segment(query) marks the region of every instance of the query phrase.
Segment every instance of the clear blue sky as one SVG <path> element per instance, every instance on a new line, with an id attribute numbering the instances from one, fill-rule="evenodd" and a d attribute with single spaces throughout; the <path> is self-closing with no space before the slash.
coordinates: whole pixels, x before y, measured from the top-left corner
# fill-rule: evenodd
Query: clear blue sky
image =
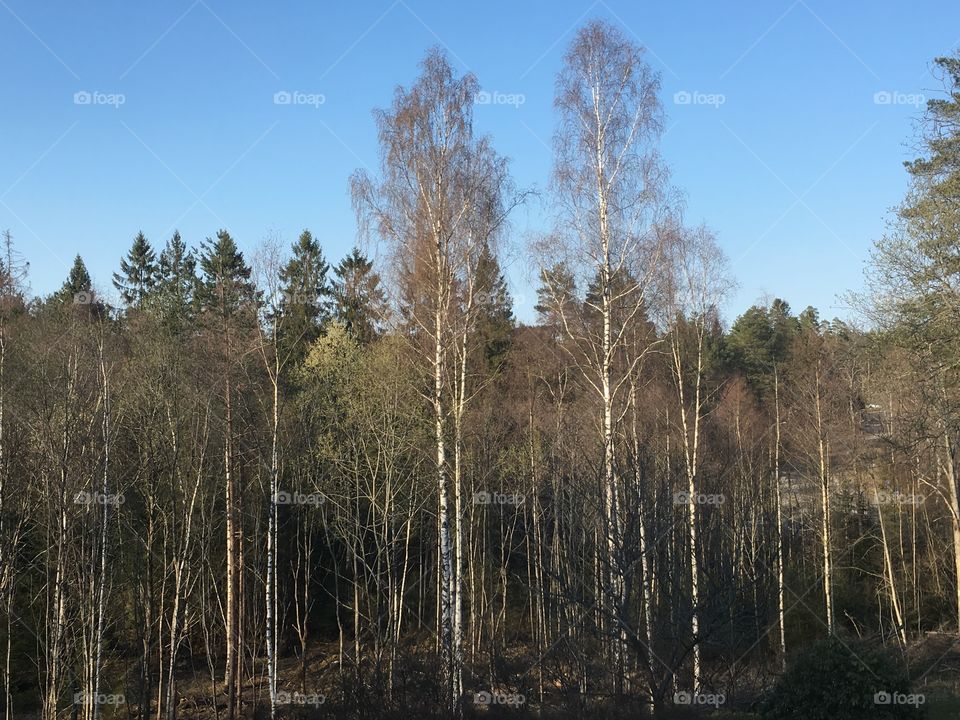
<path id="1" fill-rule="evenodd" d="M 103 289 L 138 229 L 161 247 L 175 226 L 193 247 L 225 225 L 248 253 L 270 232 L 289 242 L 308 226 L 335 262 L 356 242 L 347 178 L 359 166 L 376 167 L 377 151 L 371 108 L 389 105 L 394 86 L 412 82 L 425 49 L 445 45 L 458 68 L 473 71 L 487 91 L 523 96 L 523 103 L 478 106 L 477 124 L 510 159 L 517 184 L 545 189 L 550 173 L 554 78 L 575 28 L 589 17 L 607 18 L 649 48 L 649 61 L 661 74 L 668 122 L 662 150 L 688 200 L 688 221 L 710 224 L 730 258 L 740 286 L 725 310 L 729 319 L 768 293 L 786 298 L 797 310 L 814 303 L 826 317 L 846 314 L 836 296 L 860 284 L 863 260 L 907 184 L 901 161 L 912 156 L 910 139 L 921 110 L 913 94 L 933 95 L 938 87 L 929 71 L 932 57 L 953 52 L 960 40 L 960 2 L 777 0 L 728 3 L 559 0 L 461 3 L 415 0 L 341 3 L 202 0 L 68 2 L 64 0 L 0 0 L 0 70 L 3 90 L 0 117 L 0 228 L 9 228 L 31 267 L 31 290 L 40 295 L 58 288 L 78 251 Z M 507 267 L 520 318 L 532 319 L 529 270 L 517 252 Z M 534 207 L 514 217 L 514 241 L 545 226 L 542 213 Z M 284 91 L 324 97 L 323 104 L 275 104 L 273 94 Z M 703 104 L 720 94 L 723 104 Z"/>

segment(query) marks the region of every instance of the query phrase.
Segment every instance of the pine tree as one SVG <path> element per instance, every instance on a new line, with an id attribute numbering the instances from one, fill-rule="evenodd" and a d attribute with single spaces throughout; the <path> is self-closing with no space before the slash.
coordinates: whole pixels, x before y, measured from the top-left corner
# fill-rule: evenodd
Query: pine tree
<path id="1" fill-rule="evenodd" d="M 373 271 L 373 263 L 356 247 L 334 267 L 335 279 L 332 286 L 332 294 L 334 302 L 334 317 L 347 328 L 352 337 L 362 344 L 368 343 L 378 336 L 380 320 L 383 314 L 386 302 L 384 294 L 380 286 L 381 279 L 377 273 Z"/>
<path id="2" fill-rule="evenodd" d="M 156 284 L 158 268 L 155 253 L 142 231 L 137 234 L 127 255 L 120 263 L 121 273 L 113 273 L 113 284 L 120 294 L 125 304 L 129 307 L 139 308 L 143 303 Z"/>

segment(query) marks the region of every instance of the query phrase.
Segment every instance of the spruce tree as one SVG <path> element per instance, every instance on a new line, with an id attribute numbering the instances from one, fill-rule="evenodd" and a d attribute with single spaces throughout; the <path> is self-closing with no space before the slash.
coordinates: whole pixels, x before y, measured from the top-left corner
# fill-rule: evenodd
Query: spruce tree
<path id="1" fill-rule="evenodd" d="M 164 248 L 160 255 L 158 266 L 156 291 L 153 295 L 157 303 L 159 314 L 169 322 L 177 326 L 191 321 L 193 317 L 194 301 L 199 281 L 196 275 L 197 261 L 193 251 L 188 250 L 179 233 L 175 232 Z"/>
<path id="2" fill-rule="evenodd" d="M 495 255 L 490 250 L 485 244 L 479 257 L 477 267 L 477 289 L 478 309 L 477 332 L 482 345 L 486 372 L 496 371 L 502 363 L 509 347 L 514 323 L 511 298 Z"/>
<path id="3" fill-rule="evenodd" d="M 253 304 L 256 300 L 256 291 L 251 279 L 252 272 L 250 267 L 246 265 L 243 255 L 227 230 L 219 230 L 215 240 L 209 238 L 201 245 L 200 266 L 203 277 L 197 289 L 197 298 L 201 310 L 211 314 L 220 320 L 226 321 L 253 310 Z"/>
<path id="4" fill-rule="evenodd" d="M 292 247 L 292 257 L 280 272 L 281 286 L 280 311 L 284 316 L 281 335 L 281 343 L 294 342 L 306 348 L 320 335 L 330 316 L 330 290 L 327 278 L 329 268 L 319 244 L 308 230 L 304 230 Z"/>
<path id="5" fill-rule="evenodd" d="M 91 278 L 83 260 L 78 253 L 75 259 L 67 278 L 61 287 L 54 295 L 54 299 L 60 302 L 72 302 L 78 304 L 90 304 L 94 302 L 94 296 Z"/>
<path id="6" fill-rule="evenodd" d="M 380 320 L 385 306 L 385 297 L 380 285 L 381 280 L 378 274 L 373 271 L 373 263 L 355 246 L 349 255 L 343 258 L 334 269 L 335 278 L 332 287 L 332 292 L 334 303 L 334 317 L 347 328 L 352 337 L 362 344 L 368 343 L 378 337 Z"/>
<path id="7" fill-rule="evenodd" d="M 138 232 L 126 257 L 120 260 L 121 273 L 113 273 L 113 285 L 119 292 L 125 304 L 129 307 L 139 308 L 143 303 L 156 284 L 158 268 L 154 251 L 142 232 Z"/>
<path id="8" fill-rule="evenodd" d="M 75 259 L 67 278 L 59 290 L 50 297 L 49 302 L 51 306 L 61 308 L 72 307 L 79 316 L 89 319 L 99 318 L 103 316 L 106 309 L 93 290 L 91 277 L 79 253 Z"/>

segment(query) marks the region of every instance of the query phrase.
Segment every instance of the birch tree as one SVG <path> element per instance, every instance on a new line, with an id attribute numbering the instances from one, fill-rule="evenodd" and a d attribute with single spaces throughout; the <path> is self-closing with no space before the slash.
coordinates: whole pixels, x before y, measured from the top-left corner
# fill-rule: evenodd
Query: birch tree
<path id="1" fill-rule="evenodd" d="M 620 562 L 622 537 L 617 440 L 618 425 L 624 413 L 626 389 L 647 348 L 627 352 L 633 326 L 645 319 L 643 313 L 651 301 L 651 290 L 661 268 L 661 238 L 652 230 L 663 211 L 667 174 L 657 150 L 663 120 L 659 97 L 659 77 L 644 60 L 644 49 L 630 42 L 613 25 L 593 20 L 578 31 L 567 52 L 557 82 L 555 103 L 560 121 L 554 137 L 555 163 L 552 186 L 557 208 L 557 231 L 536 247 L 541 269 L 541 302 L 558 320 L 569 352 L 600 404 L 603 469 L 601 509 L 605 573 L 602 603 L 608 615 L 608 634 L 619 684 L 624 668 L 627 568 Z M 582 294 L 592 282 L 591 292 L 578 302 L 569 302 L 569 277 Z"/>
<path id="2" fill-rule="evenodd" d="M 718 319 L 718 307 L 733 285 L 724 255 L 712 234 L 703 227 L 690 230 L 671 222 L 661 230 L 670 237 L 669 250 L 671 268 L 666 307 L 671 326 L 669 330 L 669 357 L 677 404 L 677 420 L 686 484 L 684 491 L 674 496 L 675 504 L 686 505 L 687 565 L 690 585 L 693 692 L 699 693 L 702 685 L 701 638 L 699 517 L 700 509 L 703 422 L 711 401 L 712 388 L 709 382 L 710 339 Z"/>
<path id="3" fill-rule="evenodd" d="M 390 246 L 397 269 L 395 297 L 409 337 L 431 378 L 432 390 L 423 394 L 433 412 L 436 480 L 438 492 L 439 630 L 445 677 L 445 696 L 451 712 L 461 712 L 463 657 L 462 576 L 463 572 L 462 491 L 459 473 L 458 437 L 450 424 L 459 422 L 466 402 L 463 380 L 464 342 L 469 336 L 475 311 L 476 274 L 480 255 L 504 220 L 503 204 L 508 181 L 505 162 L 496 155 L 488 138 L 476 136 L 473 127 L 473 103 L 480 86 L 472 75 L 458 77 L 442 52 L 433 49 L 422 62 L 420 78 L 409 89 L 397 88 L 391 109 L 376 111 L 381 159 L 379 180 L 358 171 L 351 180 L 354 200 L 363 229 L 370 229 Z"/>

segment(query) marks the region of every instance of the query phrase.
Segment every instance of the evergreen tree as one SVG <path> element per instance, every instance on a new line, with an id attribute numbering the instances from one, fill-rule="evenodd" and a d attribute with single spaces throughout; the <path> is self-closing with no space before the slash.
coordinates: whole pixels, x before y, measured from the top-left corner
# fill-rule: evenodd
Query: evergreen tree
<path id="1" fill-rule="evenodd" d="M 327 279 L 328 265 L 319 244 L 308 230 L 304 230 L 292 247 L 293 255 L 280 272 L 281 286 L 280 311 L 285 316 L 280 335 L 282 343 L 299 341 L 303 347 L 307 347 L 319 336 L 330 317 L 329 299 L 330 291 Z"/>
<path id="2" fill-rule="evenodd" d="M 808 306 L 803 312 L 801 312 L 797 319 L 800 330 L 805 331 L 811 330 L 818 333 L 821 328 L 821 322 L 818 310 L 812 306 Z"/>
<path id="3" fill-rule="evenodd" d="M 237 316 L 246 314 L 254 309 L 253 304 L 257 300 L 255 287 L 251 279 L 252 271 L 245 261 L 234 240 L 226 230 L 219 230 L 215 240 L 207 239 L 201 246 L 201 253 L 199 262 L 203 277 L 197 289 L 197 298 L 201 311 L 211 313 L 220 320 L 227 321 Z"/>
<path id="4" fill-rule="evenodd" d="M 75 259 L 67 278 L 61 287 L 54 295 L 54 299 L 59 302 L 72 302 L 78 304 L 90 304 L 94 302 L 94 296 L 91 278 L 83 260 L 78 253 Z"/>
<path id="5" fill-rule="evenodd" d="M 332 295 L 334 303 L 334 318 L 344 325 L 351 336 L 362 344 L 369 343 L 379 335 L 379 322 L 385 308 L 385 297 L 380 285 L 381 280 L 378 274 L 373 271 L 373 263 L 356 247 L 334 267 L 335 278 L 332 284 Z"/>
<path id="6" fill-rule="evenodd" d="M 156 284 L 158 268 L 154 251 L 142 232 L 138 232 L 126 257 L 120 260 L 121 273 L 113 273 L 113 285 L 119 292 L 125 304 L 129 307 L 139 308 L 143 303 Z"/>
<path id="7" fill-rule="evenodd" d="M 54 293 L 50 298 L 51 305 L 61 307 L 72 306 L 84 317 L 93 318 L 102 316 L 105 311 L 105 306 L 97 297 L 92 285 L 92 280 L 83 260 L 79 254 L 75 258 L 68 276 L 59 290 Z"/>
<path id="8" fill-rule="evenodd" d="M 175 232 L 162 251 L 158 263 L 156 292 L 153 294 L 156 299 L 160 315 L 175 325 L 190 321 L 193 316 L 194 301 L 199 280 L 196 275 L 197 262 L 193 251 L 188 250 L 179 233 Z"/>
<path id="9" fill-rule="evenodd" d="M 798 320 L 791 315 L 789 304 L 777 298 L 769 307 L 757 305 L 748 309 L 735 321 L 726 339 L 727 364 L 743 372 L 748 383 L 760 399 L 768 399 L 773 392 L 775 368 L 786 360 L 792 343 L 799 329 Z"/>
<path id="10" fill-rule="evenodd" d="M 501 364 L 509 348 L 514 322 L 511 298 L 497 260 L 486 244 L 482 249 L 477 266 L 477 296 L 478 308 L 477 335 L 483 346 L 483 353 L 487 371 L 495 371 Z"/>
<path id="11" fill-rule="evenodd" d="M 897 217 L 890 234 L 878 242 L 874 252 L 870 280 L 874 288 L 875 316 L 890 329 L 896 329 L 899 342 L 930 354 L 928 361 L 942 368 L 957 369 L 960 338 L 960 199 L 960 57 L 953 56 L 935 59 L 936 72 L 943 78 L 947 97 L 929 99 L 922 127 L 921 157 L 905 164 L 911 176 L 910 188 L 904 201 L 897 210 Z"/>

